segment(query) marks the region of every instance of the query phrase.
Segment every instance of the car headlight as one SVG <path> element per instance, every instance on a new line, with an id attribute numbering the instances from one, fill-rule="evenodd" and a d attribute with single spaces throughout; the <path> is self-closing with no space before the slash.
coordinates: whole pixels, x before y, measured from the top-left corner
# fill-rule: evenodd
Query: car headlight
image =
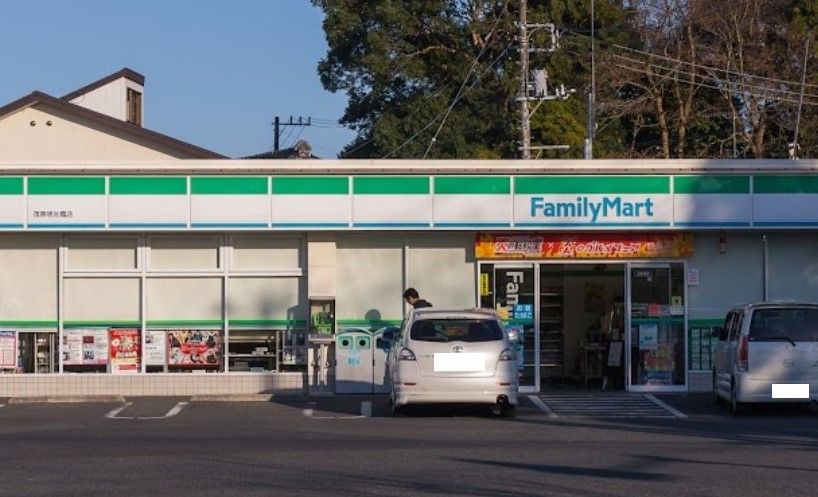
<path id="1" fill-rule="evenodd" d="M 510 348 L 506 348 L 500 353 L 499 357 L 499 361 L 512 361 L 516 360 L 516 356 L 515 352 L 511 349 Z"/>
<path id="2" fill-rule="evenodd" d="M 416 361 L 416 357 L 412 350 L 404 347 L 399 351 L 398 356 L 398 361 Z"/>

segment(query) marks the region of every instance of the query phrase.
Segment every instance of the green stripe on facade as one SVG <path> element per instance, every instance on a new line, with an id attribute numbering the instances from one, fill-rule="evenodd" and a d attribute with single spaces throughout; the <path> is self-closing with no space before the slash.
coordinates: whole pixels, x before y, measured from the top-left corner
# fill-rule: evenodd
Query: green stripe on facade
<path id="1" fill-rule="evenodd" d="M 273 194 L 349 194 L 349 184 L 348 177 L 343 177 L 273 177 L 272 182 L 272 190 Z"/>
<path id="2" fill-rule="evenodd" d="M 209 194 L 213 195 L 226 194 L 251 194 L 264 195 L 268 194 L 268 179 L 265 177 L 243 177 L 216 176 L 212 177 L 195 177 L 191 178 L 191 194 Z"/>
<path id="3" fill-rule="evenodd" d="M 66 321 L 62 324 L 64 328 L 105 328 L 109 327 L 122 328 L 140 328 L 142 324 L 138 321 L 113 321 L 97 320 L 89 321 L 79 320 L 77 321 Z"/>
<path id="4" fill-rule="evenodd" d="M 510 181 L 510 177 L 436 177 L 434 181 L 434 192 L 437 194 L 508 194 L 511 192 Z"/>
<path id="5" fill-rule="evenodd" d="M 65 176 L 63 177 L 30 177 L 28 180 L 28 193 L 32 195 L 105 195 L 105 177 L 85 177 Z"/>
<path id="6" fill-rule="evenodd" d="M 757 194 L 800 194 L 798 193 L 813 194 L 818 193 L 818 176 L 810 175 L 792 175 L 790 176 L 755 176 L 753 180 L 753 191 Z"/>
<path id="7" fill-rule="evenodd" d="M 715 318 L 711 319 L 688 319 L 688 324 L 689 328 L 697 328 L 717 326 L 724 324 L 724 318 Z"/>
<path id="8" fill-rule="evenodd" d="M 59 323 L 55 320 L 7 320 L 5 321 L 0 321 L 0 328 L 52 328 L 56 329 Z"/>
<path id="9" fill-rule="evenodd" d="M 407 176 L 390 176 L 388 177 L 354 177 L 353 182 L 353 190 L 355 194 L 430 194 L 429 177 Z"/>
<path id="10" fill-rule="evenodd" d="M 109 180 L 109 190 L 111 195 L 187 195 L 187 181 L 186 177 L 111 177 Z"/>
<path id="11" fill-rule="evenodd" d="M 23 195 L 23 177 L 0 177 L 0 195 Z"/>
<path id="12" fill-rule="evenodd" d="M 215 327 L 223 327 L 224 321 L 219 319 L 217 320 L 149 320 L 146 322 L 146 326 L 155 328 L 164 327 L 194 327 L 198 326 Z"/>
<path id="13" fill-rule="evenodd" d="M 305 328 L 307 325 L 307 320 L 270 319 L 230 319 L 229 323 L 231 327 L 265 327 L 269 326 L 282 327 L 284 326 L 289 327 Z"/>
<path id="14" fill-rule="evenodd" d="M 392 326 L 396 326 L 401 324 L 403 320 L 401 319 L 386 319 L 372 320 L 350 319 L 340 319 L 336 321 L 338 325 L 349 326 L 368 326 L 375 327 Z"/>
<path id="15" fill-rule="evenodd" d="M 674 193 L 679 194 L 750 194 L 750 180 L 749 176 L 674 176 Z"/>
<path id="16" fill-rule="evenodd" d="M 670 194 L 670 177 L 647 176 L 522 176 L 515 178 L 515 194 L 522 194 L 658 194 Z"/>

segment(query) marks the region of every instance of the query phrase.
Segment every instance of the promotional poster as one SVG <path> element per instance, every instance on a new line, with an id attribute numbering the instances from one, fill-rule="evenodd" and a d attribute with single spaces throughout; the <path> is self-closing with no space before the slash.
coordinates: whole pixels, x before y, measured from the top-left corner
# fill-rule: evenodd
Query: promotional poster
<path id="1" fill-rule="evenodd" d="M 106 365 L 108 362 L 108 329 L 66 329 L 63 333 L 63 365 Z"/>
<path id="2" fill-rule="evenodd" d="M 167 330 L 168 367 L 191 369 L 195 368 L 210 369 L 217 369 L 221 367 L 222 359 L 222 330 Z"/>
<path id="3" fill-rule="evenodd" d="M 140 330 L 136 329 L 111 329 L 109 332 L 109 344 L 111 368 L 111 373 L 136 373 L 140 371 L 141 345 Z"/>
<path id="4" fill-rule="evenodd" d="M 13 330 L 0 330 L 0 368 L 5 369 L 16 368 L 17 364 L 17 333 Z"/>

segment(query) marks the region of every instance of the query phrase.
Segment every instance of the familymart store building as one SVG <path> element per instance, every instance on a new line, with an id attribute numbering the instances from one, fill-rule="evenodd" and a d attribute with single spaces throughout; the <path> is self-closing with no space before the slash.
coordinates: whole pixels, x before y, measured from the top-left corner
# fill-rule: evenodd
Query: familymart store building
<path id="1" fill-rule="evenodd" d="M 713 340 L 711 330 L 733 304 L 752 301 L 787 299 L 818 300 L 818 162 L 578 161 L 197 161 L 169 163 L 52 165 L 6 164 L 0 183 L 0 396 L 87 394 L 172 395 L 334 390 L 336 376 L 350 373 L 336 360 L 343 335 L 370 336 L 358 345 L 343 342 L 345 366 L 361 363 L 350 359 L 382 346 L 378 333 L 400 323 L 407 310 L 400 294 L 411 285 L 437 307 L 492 307 L 521 335 L 518 358 L 522 391 L 538 391 L 556 384 L 644 391 L 709 390 Z M 372 373 L 373 392 L 383 382 Z"/>

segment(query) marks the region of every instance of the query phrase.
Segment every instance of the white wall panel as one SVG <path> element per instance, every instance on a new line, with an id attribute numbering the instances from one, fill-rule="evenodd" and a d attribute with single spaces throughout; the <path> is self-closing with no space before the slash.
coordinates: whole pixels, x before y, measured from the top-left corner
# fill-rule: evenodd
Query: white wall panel
<path id="1" fill-rule="evenodd" d="M 339 320 L 354 320 L 403 319 L 403 266 L 402 257 L 404 236 L 395 234 L 373 233 L 339 237 L 337 248 L 338 267 L 336 315 Z"/>
<path id="2" fill-rule="evenodd" d="M 148 321 L 163 320 L 219 320 L 223 318 L 222 307 L 222 278 L 148 278 L 147 283 L 147 317 Z"/>
<path id="3" fill-rule="evenodd" d="M 818 236 L 814 233 L 773 233 L 768 235 L 769 244 L 770 280 L 770 300 L 794 300 L 808 302 L 818 302 Z"/>
<path id="4" fill-rule="evenodd" d="M 109 237 L 70 237 L 67 241 L 67 270 L 125 270 L 137 268 L 137 238 Z"/>
<path id="5" fill-rule="evenodd" d="M 138 322 L 140 318 L 140 281 L 136 278 L 130 279 L 72 278 L 65 280 L 64 286 L 65 292 L 65 299 L 64 320 L 68 322 L 73 321 L 125 321 Z"/>
<path id="6" fill-rule="evenodd" d="M 722 318 L 730 307 L 740 303 L 759 301 L 763 298 L 763 271 L 762 266 L 763 252 L 760 234 L 746 234 L 726 233 L 725 254 L 719 253 L 719 233 L 698 233 L 694 235 L 694 253 L 688 264 L 688 269 L 699 269 L 700 285 L 688 287 L 689 305 L 689 318 L 694 319 Z"/>
<path id="7" fill-rule="evenodd" d="M 243 270 L 259 270 L 296 269 L 301 267 L 301 256 L 302 240 L 298 237 L 285 237 L 273 235 L 266 236 L 234 236 L 233 241 L 233 248 L 232 269 Z"/>
<path id="8" fill-rule="evenodd" d="M 229 317 L 231 321 L 244 319 L 259 320 L 306 320 L 306 301 L 302 278 L 292 277 L 258 278 L 242 278 L 230 278 L 229 293 Z"/>
<path id="9" fill-rule="evenodd" d="M 476 306 L 476 273 L 474 257 L 474 236 L 470 234 L 441 234 L 434 235 L 416 235 L 411 238 L 409 244 L 409 266 L 407 286 L 416 288 L 422 297 L 429 301 L 436 307 L 459 308 Z"/>
<path id="10" fill-rule="evenodd" d="M 58 239 L 53 236 L 2 235 L 0 239 L 0 320 L 22 320 L 57 321 L 58 243 Z"/>
<path id="11" fill-rule="evenodd" d="M 156 270 L 174 270 L 219 269 L 219 251 L 220 239 L 214 236 L 156 236 L 150 238 L 150 256 L 149 269 Z"/>

